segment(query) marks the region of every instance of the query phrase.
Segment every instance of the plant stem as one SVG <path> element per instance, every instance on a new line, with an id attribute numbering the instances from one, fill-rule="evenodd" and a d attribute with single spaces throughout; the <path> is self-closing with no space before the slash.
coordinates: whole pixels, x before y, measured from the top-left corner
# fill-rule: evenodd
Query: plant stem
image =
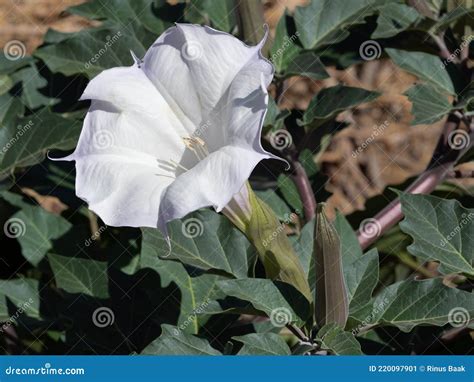
<path id="1" fill-rule="evenodd" d="M 312 220 L 315 216 L 316 206 L 316 200 L 309 180 L 305 170 L 301 164 L 298 160 L 292 160 L 293 173 L 292 178 L 297 188 L 303 203 L 303 205 L 305 220 L 308 221 Z"/>
<path id="2" fill-rule="evenodd" d="M 470 147 L 474 142 L 474 133 L 470 131 L 470 145 L 460 150 L 451 147 L 448 140 L 449 134 L 458 128 L 460 123 L 460 118 L 451 113 L 445 125 L 443 132 L 439 140 L 431 161 L 427 168 L 405 191 L 406 193 L 419 194 L 424 194 L 432 192 L 436 187 L 440 183 L 444 180 L 458 160 Z M 362 249 L 365 249 L 373 243 L 380 236 L 400 221 L 403 216 L 399 198 L 397 198 L 390 203 L 374 217 L 380 229 L 380 234 L 375 236 L 364 235 L 359 229 L 358 235 L 358 239 Z"/>
<path id="3" fill-rule="evenodd" d="M 240 0 L 236 2 L 239 30 L 239 32 L 243 40 L 248 44 L 255 45 L 259 43 L 263 37 L 265 33 L 264 27 L 265 23 L 263 12 L 263 6 L 260 1 L 250 0 Z M 270 44 L 269 37 L 262 50 L 263 55 L 267 57 Z"/>
<path id="4" fill-rule="evenodd" d="M 286 327 L 300 340 L 304 342 L 310 341 L 309 340 L 303 332 L 302 330 L 297 327 L 291 324 L 287 324 Z"/>

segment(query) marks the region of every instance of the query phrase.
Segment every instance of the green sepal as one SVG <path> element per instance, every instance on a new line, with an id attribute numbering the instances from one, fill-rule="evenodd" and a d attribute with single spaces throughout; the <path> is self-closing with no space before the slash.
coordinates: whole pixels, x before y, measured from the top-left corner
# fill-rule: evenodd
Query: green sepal
<path id="1" fill-rule="evenodd" d="M 274 280 L 279 280 L 292 285 L 297 289 L 311 302 L 312 297 L 307 279 L 300 261 L 284 231 L 284 226 L 278 219 L 273 211 L 264 201 L 257 197 L 249 186 L 249 200 L 251 208 L 251 214 L 250 218 L 246 223 L 243 231 L 257 250 L 260 260 L 264 267 L 267 278 Z"/>

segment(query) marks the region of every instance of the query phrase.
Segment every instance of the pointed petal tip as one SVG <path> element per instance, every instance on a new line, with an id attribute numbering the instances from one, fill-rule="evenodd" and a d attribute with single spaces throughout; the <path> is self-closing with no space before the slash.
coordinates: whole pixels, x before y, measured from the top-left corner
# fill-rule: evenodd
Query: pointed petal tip
<path id="1" fill-rule="evenodd" d="M 71 154 L 65 157 L 55 158 L 51 157 L 50 154 L 50 150 L 48 150 L 46 154 L 46 156 L 49 160 L 56 161 L 71 161 L 75 160 L 74 157 L 74 153 Z"/>
<path id="2" fill-rule="evenodd" d="M 130 51 L 130 55 L 131 53 L 132 58 L 134 61 L 134 65 L 140 66 L 140 65 L 142 62 L 143 61 L 139 58 L 138 57 L 131 49 Z"/>

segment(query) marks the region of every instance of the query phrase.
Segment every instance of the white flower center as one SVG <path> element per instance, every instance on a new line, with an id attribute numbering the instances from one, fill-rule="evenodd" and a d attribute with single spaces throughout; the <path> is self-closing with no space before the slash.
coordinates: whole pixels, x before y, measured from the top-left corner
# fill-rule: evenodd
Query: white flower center
<path id="1" fill-rule="evenodd" d="M 197 160 L 185 161 L 187 162 L 191 162 L 191 167 L 206 158 L 209 154 L 209 152 L 205 141 L 198 137 L 191 136 L 182 138 L 185 145 L 194 155 Z M 157 159 L 158 166 L 165 171 L 172 172 L 175 176 L 166 175 L 162 175 L 174 178 L 181 173 L 186 172 L 190 169 L 184 165 L 172 159 L 166 161 Z M 193 165 L 192 162 L 196 162 Z"/>

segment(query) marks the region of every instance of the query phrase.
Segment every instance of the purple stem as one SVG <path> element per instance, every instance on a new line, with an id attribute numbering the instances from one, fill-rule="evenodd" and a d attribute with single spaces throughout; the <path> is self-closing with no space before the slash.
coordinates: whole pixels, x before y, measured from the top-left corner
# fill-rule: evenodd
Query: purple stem
<path id="1" fill-rule="evenodd" d="M 293 159 L 292 165 L 294 172 L 292 178 L 297 188 L 302 201 L 303 205 L 305 220 L 308 221 L 312 220 L 315 216 L 316 204 L 316 200 L 309 180 L 305 170 L 299 161 Z"/>
<path id="2" fill-rule="evenodd" d="M 460 123 L 460 118 L 452 114 L 446 123 L 442 134 L 439 140 L 431 161 L 426 170 L 421 174 L 417 178 L 405 191 L 406 193 L 419 194 L 424 194 L 432 192 L 448 175 L 459 158 L 469 149 L 470 145 L 460 150 L 455 149 L 450 146 L 448 140 L 449 134 L 458 128 Z M 399 198 L 397 198 L 390 203 L 374 217 L 380 229 L 377 235 L 365 235 L 359 229 L 358 234 L 358 239 L 362 249 L 365 249 L 378 239 L 379 236 L 386 232 L 400 221 L 403 216 Z M 473 140 L 473 132 L 472 130 L 470 136 L 472 146 Z"/>

